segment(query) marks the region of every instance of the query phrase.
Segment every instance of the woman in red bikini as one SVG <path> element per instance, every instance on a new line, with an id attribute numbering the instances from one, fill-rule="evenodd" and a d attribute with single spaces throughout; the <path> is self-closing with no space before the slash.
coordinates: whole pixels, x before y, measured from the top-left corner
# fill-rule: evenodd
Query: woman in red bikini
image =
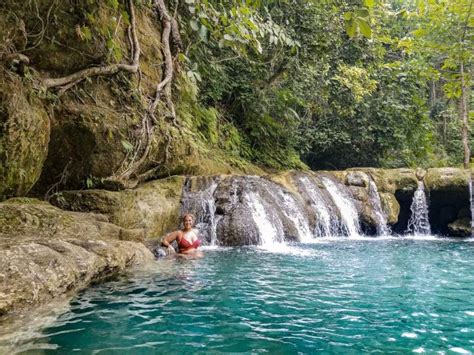
<path id="1" fill-rule="evenodd" d="M 175 251 L 171 243 L 176 240 L 179 250 L 179 254 L 195 254 L 197 250 L 201 243 L 194 229 L 192 228 L 194 223 L 194 219 L 193 215 L 189 214 L 185 214 L 183 217 L 183 230 L 178 230 L 168 234 L 162 241 L 162 245 L 168 248 L 171 253 L 174 253 Z"/>

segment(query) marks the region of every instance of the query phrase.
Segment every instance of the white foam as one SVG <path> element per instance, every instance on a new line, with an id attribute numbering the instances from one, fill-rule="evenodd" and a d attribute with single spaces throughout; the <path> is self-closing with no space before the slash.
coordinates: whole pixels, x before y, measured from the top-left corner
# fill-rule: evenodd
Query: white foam
<path id="1" fill-rule="evenodd" d="M 414 353 L 425 353 L 425 351 L 423 347 L 419 347 L 419 348 L 413 350 Z"/>
<path id="2" fill-rule="evenodd" d="M 419 336 L 415 333 L 405 332 L 400 336 L 407 338 L 409 338 L 414 339 L 418 337 Z"/>
<path id="3" fill-rule="evenodd" d="M 458 347 L 452 347 L 448 350 L 450 350 L 456 353 L 463 354 L 472 354 L 471 352 L 462 348 Z"/>

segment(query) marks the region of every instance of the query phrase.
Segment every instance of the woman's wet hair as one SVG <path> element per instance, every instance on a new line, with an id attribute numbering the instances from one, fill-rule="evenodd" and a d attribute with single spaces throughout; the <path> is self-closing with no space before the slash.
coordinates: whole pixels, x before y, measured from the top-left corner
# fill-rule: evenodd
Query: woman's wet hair
<path id="1" fill-rule="evenodd" d="M 195 219 L 194 215 L 190 213 L 185 213 L 182 218 L 183 223 L 184 221 L 187 217 L 191 217 L 191 218 L 194 224 Z"/>

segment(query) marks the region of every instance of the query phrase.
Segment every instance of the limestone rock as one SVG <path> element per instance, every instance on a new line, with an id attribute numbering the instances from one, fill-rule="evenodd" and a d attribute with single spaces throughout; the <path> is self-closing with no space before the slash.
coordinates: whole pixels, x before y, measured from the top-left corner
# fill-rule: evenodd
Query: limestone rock
<path id="1" fill-rule="evenodd" d="M 112 223 L 127 229 L 144 229 L 147 237 L 160 236 L 178 227 L 180 222 L 180 203 L 185 177 L 178 176 L 149 182 L 133 190 L 114 191 L 100 190 L 68 191 L 57 194 L 52 200 L 53 204 L 67 210 L 75 211 L 100 213 L 106 215 Z"/>
<path id="2" fill-rule="evenodd" d="M 425 179 L 425 185 L 429 191 L 437 191 L 460 192 L 464 191 L 468 188 L 470 176 L 470 170 L 461 169 L 457 168 L 433 168 L 428 170 Z"/>
<path id="3" fill-rule="evenodd" d="M 367 188 L 369 185 L 369 177 L 365 172 L 357 171 L 349 171 L 346 176 L 346 179 L 345 184 L 347 185 L 354 186 L 363 187 Z"/>
<path id="4" fill-rule="evenodd" d="M 31 88 L 27 87 L 18 77 L 12 75 L 7 77 L 0 69 L 0 201 L 10 197 L 26 195 L 39 178 L 47 155 L 50 129 L 50 123 L 48 115 L 38 98 L 30 92 Z"/>
<path id="5" fill-rule="evenodd" d="M 141 243 L 120 240 L 124 230 L 117 226 L 111 225 L 96 215 L 63 211 L 47 203 L 36 200 L 12 199 L 0 204 L 0 315 L 46 302 L 56 297 L 81 289 L 91 283 L 113 275 L 129 266 L 153 262 L 153 254 Z"/>
<path id="6" fill-rule="evenodd" d="M 398 222 L 398 218 L 400 211 L 400 205 L 396 198 L 393 194 L 389 193 L 380 193 L 380 197 L 382 206 L 382 208 L 387 217 L 387 223 L 392 225 Z"/>

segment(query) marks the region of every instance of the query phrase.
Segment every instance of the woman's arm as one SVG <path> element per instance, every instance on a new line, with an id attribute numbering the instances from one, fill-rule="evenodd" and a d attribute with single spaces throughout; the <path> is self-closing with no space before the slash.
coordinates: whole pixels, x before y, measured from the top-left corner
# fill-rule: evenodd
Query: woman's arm
<path id="1" fill-rule="evenodd" d="M 163 239 L 161 243 L 162 245 L 166 247 L 170 247 L 172 242 L 176 240 L 180 233 L 180 231 L 175 231 L 166 235 Z"/>

